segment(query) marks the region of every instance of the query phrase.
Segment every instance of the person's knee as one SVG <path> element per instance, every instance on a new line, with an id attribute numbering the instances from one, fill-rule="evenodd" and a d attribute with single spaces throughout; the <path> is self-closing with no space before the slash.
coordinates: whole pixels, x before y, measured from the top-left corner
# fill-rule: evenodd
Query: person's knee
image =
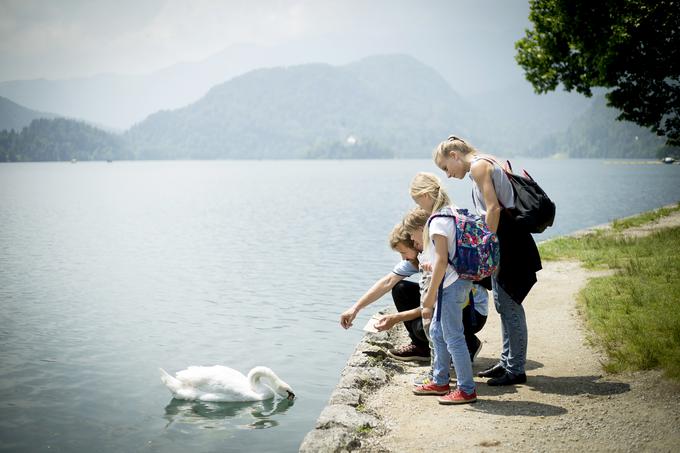
<path id="1" fill-rule="evenodd" d="M 403 280 L 398 282 L 397 283 L 391 290 L 392 296 L 395 300 L 403 298 L 403 297 L 407 291 L 408 285 L 409 282 Z"/>
<path id="2" fill-rule="evenodd" d="M 398 311 L 406 311 L 418 307 L 420 302 L 420 297 L 417 283 L 406 281 L 400 281 L 393 287 L 391 292 L 394 303 Z"/>
<path id="3" fill-rule="evenodd" d="M 464 335 L 445 335 L 445 341 L 448 346 L 454 349 L 459 348 L 467 348 L 467 343 L 466 339 Z"/>
<path id="4" fill-rule="evenodd" d="M 509 298 L 500 298 L 495 300 L 495 307 L 497 312 L 502 315 L 509 316 L 514 316 L 516 313 L 519 305 Z"/>

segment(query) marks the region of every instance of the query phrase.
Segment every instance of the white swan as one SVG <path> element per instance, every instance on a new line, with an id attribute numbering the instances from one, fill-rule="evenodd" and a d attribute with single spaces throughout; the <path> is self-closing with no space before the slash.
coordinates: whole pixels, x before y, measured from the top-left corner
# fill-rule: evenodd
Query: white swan
<path id="1" fill-rule="evenodd" d="M 295 396 L 290 386 L 279 378 L 271 369 L 261 366 L 255 367 L 249 372 L 247 377 L 238 371 L 228 367 L 222 366 L 205 367 L 201 366 L 191 366 L 187 369 L 177 372 L 175 378 L 161 368 L 161 379 L 176 399 L 218 402 L 257 401 L 270 399 L 277 395 L 292 400 Z"/>

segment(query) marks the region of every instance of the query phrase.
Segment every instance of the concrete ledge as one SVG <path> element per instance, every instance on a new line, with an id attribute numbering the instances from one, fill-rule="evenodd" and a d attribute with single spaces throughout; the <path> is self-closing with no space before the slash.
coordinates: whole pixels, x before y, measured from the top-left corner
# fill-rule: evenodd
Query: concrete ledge
<path id="1" fill-rule="evenodd" d="M 400 323 L 387 332 L 375 333 L 366 333 L 348 360 L 335 389 L 332 393 L 328 403 L 317 419 L 315 428 L 306 435 L 298 451 L 305 453 L 330 452 L 348 452 L 361 449 L 369 433 L 383 429 L 379 415 L 365 410 L 363 405 L 368 395 L 389 382 L 394 373 L 403 371 L 403 363 L 387 357 L 387 349 L 410 342 L 404 326 Z"/>

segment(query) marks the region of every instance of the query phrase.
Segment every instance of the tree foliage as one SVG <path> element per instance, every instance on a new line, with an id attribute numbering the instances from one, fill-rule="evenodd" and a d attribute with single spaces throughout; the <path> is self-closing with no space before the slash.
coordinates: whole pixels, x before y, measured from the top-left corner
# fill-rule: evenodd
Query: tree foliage
<path id="1" fill-rule="evenodd" d="M 84 160 L 132 159 L 136 156 L 131 154 L 122 139 L 118 136 L 105 132 L 81 122 L 62 118 L 54 119 L 37 119 L 32 121 L 29 126 L 25 127 L 19 132 L 12 130 L 6 130 L 0 131 L 0 161 L 9 162 L 36 161 L 69 161 L 73 159 Z"/>
<path id="2" fill-rule="evenodd" d="M 526 31 L 526 36 L 516 43 L 517 54 L 516 59 L 536 91 L 542 93 L 555 90 L 560 83 L 569 91 L 573 90 L 591 97 L 593 87 L 604 87 L 610 90 L 607 95 L 608 105 L 621 110 L 618 119 L 631 121 L 648 128 L 660 135 L 665 136 L 669 145 L 680 145 L 680 2 L 668 0 L 604 0 L 592 2 L 587 0 L 530 0 L 530 18 L 535 28 Z"/>
<path id="3" fill-rule="evenodd" d="M 590 108 L 575 120 L 571 124 L 566 131 L 554 134 L 536 143 L 529 151 L 530 155 L 538 157 L 546 157 L 554 155 L 563 155 L 572 158 L 655 158 L 674 154 L 677 150 L 663 146 L 665 140 L 647 129 L 627 121 L 616 121 L 617 112 L 607 106 L 603 95 L 596 95 Z"/>

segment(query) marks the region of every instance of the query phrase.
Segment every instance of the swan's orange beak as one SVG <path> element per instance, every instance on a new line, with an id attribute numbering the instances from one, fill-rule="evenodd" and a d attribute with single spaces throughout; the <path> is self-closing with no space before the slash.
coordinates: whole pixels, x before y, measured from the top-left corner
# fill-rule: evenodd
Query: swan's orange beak
<path id="1" fill-rule="evenodd" d="M 289 391 L 287 391 L 288 394 L 287 399 L 290 400 L 294 400 L 295 396 L 295 394 L 293 392 Z"/>

